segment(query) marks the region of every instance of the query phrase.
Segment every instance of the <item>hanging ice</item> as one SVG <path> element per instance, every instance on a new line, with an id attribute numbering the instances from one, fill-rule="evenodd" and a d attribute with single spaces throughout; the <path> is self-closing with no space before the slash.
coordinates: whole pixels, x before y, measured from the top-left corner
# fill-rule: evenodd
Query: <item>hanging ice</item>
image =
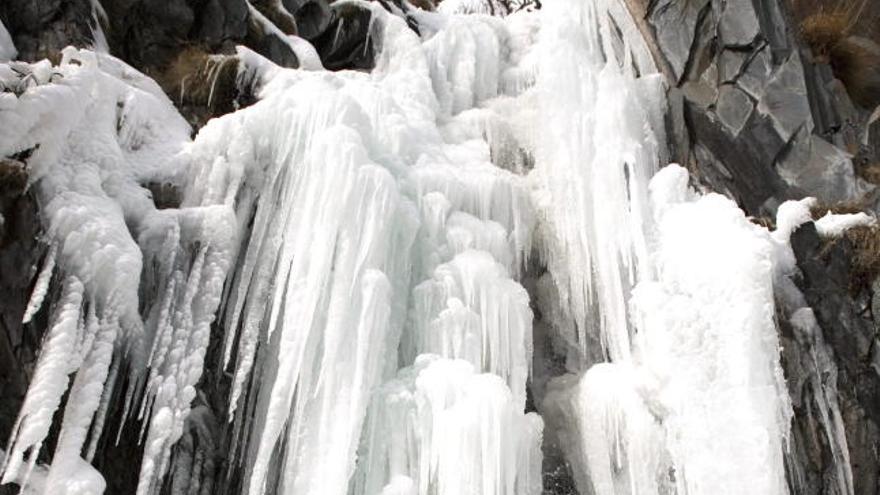
<path id="1" fill-rule="evenodd" d="M 374 7 L 374 28 L 383 46 L 379 67 L 370 75 L 351 73 L 312 73 L 274 70 L 263 75 L 266 84 L 258 104 L 209 123 L 198 136 L 191 152 L 198 165 L 187 202 L 236 204 L 241 229 L 253 225 L 239 256 L 225 311 L 225 359 L 235 367 L 230 410 L 234 415 L 234 453 L 246 466 L 247 492 L 347 493 L 371 391 L 421 353 L 434 352 L 468 359 L 485 371 L 498 374 L 514 410 L 523 411 L 530 360 L 531 318 L 526 291 L 509 277 L 524 264 L 533 219 L 522 179 L 491 164 L 486 142 L 470 134 L 457 141 L 445 141 L 436 126 L 462 109 L 498 96 L 498 87 L 462 71 L 437 72 L 462 58 L 485 62 L 487 75 L 498 79 L 505 62 L 498 49 L 504 32 L 496 19 L 447 21 L 482 40 L 480 44 L 449 44 L 449 34 L 439 34 L 422 44 L 404 22 Z M 459 107 L 438 104 L 435 89 L 456 87 Z M 491 471 L 474 483 L 494 486 L 502 473 Z M 433 274 L 437 279 L 418 285 L 412 308 L 407 307 L 412 286 Z M 476 446 L 462 444 L 462 456 Z M 406 342 L 397 361 L 402 334 Z M 541 456 L 531 444 L 533 459 Z M 410 92 L 401 96 L 401 84 Z"/>
<path id="2" fill-rule="evenodd" d="M 364 454 L 353 482 L 353 494 L 396 493 L 449 495 L 466 494 L 505 495 L 529 495 L 541 493 L 541 457 L 540 452 L 542 421 L 535 413 L 523 414 L 522 408 L 499 377 L 489 374 L 476 374 L 471 364 L 465 361 L 444 359 L 430 355 L 421 355 L 413 367 L 402 370 L 397 379 L 385 384 L 374 398 L 362 448 Z"/>
<path id="3" fill-rule="evenodd" d="M 637 330 L 631 361 L 593 366 L 577 383 L 557 382 L 546 407 L 555 418 L 551 423 L 579 436 L 565 442 L 570 458 L 586 461 L 574 464 L 581 489 L 606 494 L 640 493 L 736 494 L 751 491 L 766 494 L 788 494 L 784 461 L 791 411 L 779 361 L 773 290 L 775 241 L 766 230 L 751 223 L 732 201 L 714 193 L 700 198 L 687 191 L 687 172 L 677 166 L 668 166 L 651 181 L 652 208 L 655 214 L 656 237 L 652 254 L 657 273 L 656 281 L 643 281 L 634 289 L 633 306 Z"/>
<path id="4" fill-rule="evenodd" d="M 534 196 L 542 219 L 542 250 L 555 286 L 559 305 L 576 326 L 574 335 L 560 336 L 585 356 L 589 333 L 598 336 L 605 354 L 613 360 L 625 359 L 631 353 L 626 302 L 633 285 L 650 270 L 644 231 L 648 213 L 645 202 L 647 183 L 662 158 L 662 80 L 658 75 L 637 77 L 633 71 L 633 49 L 628 45 L 617 51 L 613 45 L 615 24 L 611 20 L 613 1 L 584 2 L 577 0 L 561 0 L 547 3 L 536 51 L 540 56 L 537 83 L 537 103 L 541 122 L 554 122 L 543 126 L 536 144 L 534 177 L 539 187 Z"/>
<path id="5" fill-rule="evenodd" d="M 374 72 L 325 72 L 305 40 L 285 37 L 309 70 L 285 70 L 240 47 L 241 78 L 255 83 L 258 103 L 210 122 L 195 137 L 156 84 L 109 55 L 68 49 L 61 65 L 1 63 L 0 80 L 15 91 L 0 96 L 0 154 L 34 151 L 30 163 L 51 245 L 24 317 L 29 321 L 47 306 L 52 279 L 62 280 L 42 353 L 4 461 L 3 482 L 27 483 L 44 493 L 63 493 L 82 472 L 84 490 L 102 491 L 104 482 L 83 464 L 93 456 L 104 429 L 114 390 L 125 382 L 123 416 L 141 421 L 144 450 L 137 493 L 210 491 L 222 475 L 241 478 L 241 492 L 346 495 L 535 495 L 541 492 L 543 419 L 525 411 L 532 363 L 532 307 L 521 282 L 534 248 L 549 270 L 535 284 L 543 319 L 576 373 L 552 382 L 539 409 L 548 419 L 547 435 L 561 443 L 582 493 L 609 495 L 784 493 L 783 458 L 789 418 L 774 324 L 773 266 L 786 239 L 751 225 L 733 203 L 717 195 L 692 195 L 682 168 L 664 169 L 648 184 L 662 159 L 662 85 L 623 6 L 615 1 L 548 0 L 544 11 L 504 17 L 448 15 L 442 10 L 494 10 L 496 2 L 448 2 L 436 13 L 417 13 L 421 35 L 374 3 L 370 30 L 379 52 Z M 210 410 L 197 391 L 211 342 L 220 349 L 222 372 L 229 372 L 228 472 L 213 466 L 203 443 Z M 69 392 L 52 464 L 38 467 L 36 459 L 65 393 Z M 144 186 L 154 182 L 174 184 L 183 193 L 180 207 L 157 209 Z M 830 219 L 825 223 L 829 234 L 865 218 Z M 11 48 L 0 25 L 0 59 Z"/>

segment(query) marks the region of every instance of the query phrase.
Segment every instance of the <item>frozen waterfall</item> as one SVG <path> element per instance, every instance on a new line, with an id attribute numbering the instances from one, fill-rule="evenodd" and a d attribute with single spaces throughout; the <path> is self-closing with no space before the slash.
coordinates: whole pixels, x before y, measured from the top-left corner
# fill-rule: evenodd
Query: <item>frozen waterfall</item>
<path id="1" fill-rule="evenodd" d="M 558 447 L 581 495 L 788 494 L 784 465 L 791 411 L 782 377 L 775 323 L 774 283 L 790 269 L 788 239 L 751 224 L 731 200 L 689 189 L 687 171 L 674 165 L 665 168 L 664 85 L 625 6 L 615 0 L 545 0 L 543 9 L 492 18 L 470 2 L 446 1 L 437 13 L 418 12 L 419 34 L 374 2 L 371 30 L 380 50 L 373 72 L 284 69 L 241 47 L 239 77 L 258 87 L 258 103 L 212 120 L 195 135 L 155 82 L 107 54 L 68 48 L 60 65 L 0 62 L 0 81 L 18 91 L 0 93 L 0 151 L 4 156 L 32 149 L 31 171 L 50 245 L 25 317 L 50 313 L 41 355 L 2 463 L 2 481 L 26 486 L 29 494 L 102 494 L 105 480 L 89 464 L 98 449 L 132 430 L 144 447 L 136 494 L 531 495 L 542 494 L 544 452 Z M 226 383 L 221 425 L 210 426 L 203 384 L 210 379 Z M 171 183 L 183 192 L 180 206 L 158 209 L 144 185 Z M 38 462 L 57 414 L 61 419 L 50 462 Z M 545 365 L 551 354 L 563 360 L 562 375 Z M 208 447 L 223 451 L 224 466 L 209 461 Z M 121 404 L 122 418 L 109 418 L 111 404 Z M 532 343 L 539 332 L 550 346 Z"/>

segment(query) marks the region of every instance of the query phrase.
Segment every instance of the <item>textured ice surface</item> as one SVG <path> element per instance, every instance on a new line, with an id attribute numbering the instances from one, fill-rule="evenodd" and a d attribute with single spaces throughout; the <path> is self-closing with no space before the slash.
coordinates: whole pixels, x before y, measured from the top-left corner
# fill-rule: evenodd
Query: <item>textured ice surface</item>
<path id="1" fill-rule="evenodd" d="M 6 62 L 15 59 L 17 55 L 17 51 L 9 32 L 5 27 L 1 21 L 0 24 L 0 62 Z"/>
<path id="2" fill-rule="evenodd" d="M 655 224 L 651 237 L 651 254 L 657 277 L 637 284 L 632 301 L 636 332 L 631 359 L 591 367 L 581 378 L 567 377 L 553 383 L 546 402 L 552 425 L 562 425 L 564 447 L 575 462 L 573 466 L 580 489 L 610 494 L 689 493 L 693 494 L 788 493 L 784 462 L 791 412 L 779 361 L 779 345 L 775 323 L 774 286 L 776 242 L 768 231 L 751 223 L 731 200 L 716 194 L 700 196 L 687 190 L 687 171 L 673 164 L 659 172 L 650 185 Z"/>
<path id="3" fill-rule="evenodd" d="M 241 247 L 225 307 L 225 360 L 234 373 L 230 420 L 238 438 L 232 451 L 247 467 L 247 491 L 256 494 L 277 489 L 297 493 L 347 494 L 371 394 L 421 353 L 434 352 L 450 358 L 463 358 L 491 374 L 496 393 L 505 395 L 510 410 L 522 414 L 531 355 L 531 314 L 526 293 L 511 277 L 525 262 L 533 219 L 523 179 L 492 164 L 488 146 L 479 133 L 443 137 L 438 125 L 455 120 L 457 113 L 498 96 L 500 71 L 512 62 L 501 56 L 507 33 L 498 19 L 448 18 L 442 31 L 424 42 L 400 20 L 373 6 L 383 49 L 373 74 L 265 70 L 260 103 L 209 123 L 197 137 L 190 152 L 196 164 L 185 204 L 223 203 L 236 206 L 240 231 L 251 230 Z M 505 465 L 502 470 L 478 471 L 468 486 L 501 487 L 517 468 Z M 533 417 L 529 422 L 511 423 L 511 435 L 531 433 L 541 421 Z M 387 480 L 389 493 L 409 490 L 405 479 Z M 458 453 L 479 457 L 481 445 L 463 443 Z M 479 404 L 466 402 L 458 406 L 459 414 L 477 414 Z M 541 464 L 537 441 L 530 443 L 529 458 Z M 477 60 L 484 69 L 480 78 L 465 70 Z M 459 41 L 446 31 L 463 32 Z M 457 381 L 446 388 L 466 387 Z"/>
<path id="4" fill-rule="evenodd" d="M 4 461 L 3 482 L 25 483 L 29 472 L 46 494 L 81 486 L 99 492 L 104 487 L 83 464 L 92 458 L 104 426 L 114 386 L 123 384 L 125 429 L 141 421 L 144 450 L 137 493 L 210 491 L 212 482 L 204 431 L 211 413 L 196 391 L 212 336 L 222 351 L 222 371 L 230 375 L 227 459 L 242 470 L 243 492 L 353 495 L 535 495 L 541 492 L 543 420 L 525 410 L 533 357 L 533 308 L 520 279 L 542 261 L 548 269 L 534 283 L 542 327 L 574 373 L 550 382 L 538 410 L 548 418 L 547 436 L 561 445 L 583 494 L 782 494 L 786 487 L 782 462 L 789 416 L 774 322 L 774 289 L 794 267 L 787 237 L 809 217 L 809 202 L 784 203 L 773 235 L 754 225 L 726 198 L 689 192 L 686 171 L 667 167 L 649 181 L 663 159 L 663 86 L 636 39 L 635 25 L 617 1 L 548 0 L 542 12 L 520 12 L 504 17 L 444 14 L 443 10 L 485 9 L 488 2 L 446 2 L 439 13 L 419 12 L 420 36 L 372 2 L 378 61 L 372 73 L 323 71 L 307 41 L 281 35 L 302 61 L 302 69 L 283 69 L 240 47 L 240 77 L 256 81 L 258 103 L 209 122 L 196 137 L 155 83 L 107 54 L 67 49 L 61 65 L 0 63 L 0 82 L 16 91 L 0 94 L 0 155 L 34 150 L 28 162 L 51 244 L 25 314 L 25 321 L 50 308 L 47 336 Z M 156 209 L 145 184 L 171 184 L 183 194 L 181 207 Z M 61 426 L 51 467 L 35 465 L 55 416 Z M 810 320 L 793 294 L 792 320 L 809 330 Z M 822 421 L 840 424 L 830 389 Z M 828 429 L 837 456 L 847 452 L 838 429 Z M 54 277 L 63 285 L 57 297 L 48 289 Z M 837 219 L 827 226 L 830 232 L 854 219 Z M 816 360 L 828 359 L 816 341 Z M 69 405 L 56 414 L 66 392 Z"/>
<path id="5" fill-rule="evenodd" d="M 521 406 L 498 375 L 475 373 L 472 365 L 466 361 L 445 359 L 430 355 L 421 355 L 412 367 L 401 370 L 397 378 L 385 384 L 374 397 L 364 435 L 363 455 L 353 482 L 354 495 L 381 493 L 412 493 L 447 495 L 470 494 L 520 495 L 541 493 L 541 438 L 543 423 L 536 413 L 524 414 Z"/>
<path id="6" fill-rule="evenodd" d="M 540 121 L 554 124 L 541 126 L 536 142 L 534 179 L 538 187 L 534 195 L 542 221 L 542 251 L 555 285 L 560 307 L 575 325 L 573 333 L 560 336 L 583 355 L 587 355 L 588 334 L 598 336 L 604 352 L 614 360 L 627 358 L 630 352 L 627 303 L 632 286 L 650 270 L 644 231 L 648 218 L 646 199 L 647 183 L 661 159 L 659 113 L 663 103 L 662 81 L 658 76 L 635 78 L 629 50 L 618 56 L 612 46 L 614 28 L 606 8 L 611 2 L 587 2 L 563 0 L 547 3 L 536 50 L 539 55 L 536 104 Z"/>

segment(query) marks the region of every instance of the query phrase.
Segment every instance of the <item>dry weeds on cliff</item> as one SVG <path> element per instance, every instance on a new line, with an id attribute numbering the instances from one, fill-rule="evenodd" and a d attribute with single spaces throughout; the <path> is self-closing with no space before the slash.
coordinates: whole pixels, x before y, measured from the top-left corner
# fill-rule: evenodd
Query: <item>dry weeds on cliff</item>
<path id="1" fill-rule="evenodd" d="M 845 231 L 841 237 L 826 240 L 822 251 L 825 255 L 837 244 L 845 239 L 851 247 L 849 282 L 849 290 L 855 296 L 870 291 L 873 283 L 880 275 L 880 226 L 876 225 L 854 227 Z M 870 209 L 864 202 L 857 201 L 832 204 L 826 204 L 818 203 L 811 208 L 811 214 L 814 220 L 817 220 L 829 212 L 833 214 L 852 214 L 866 212 Z"/>
<path id="2" fill-rule="evenodd" d="M 850 270 L 850 291 L 854 294 L 858 294 L 863 291 L 870 290 L 874 281 L 880 276 L 880 227 L 874 226 L 854 227 L 846 231 L 843 237 L 849 241 L 853 249 Z"/>
<path id="3" fill-rule="evenodd" d="M 810 48 L 817 62 L 830 63 L 836 78 L 843 83 L 852 100 L 865 109 L 872 110 L 880 104 L 880 28 L 880 0 L 789 0 L 792 12 L 799 25 L 799 33 L 802 39 Z"/>

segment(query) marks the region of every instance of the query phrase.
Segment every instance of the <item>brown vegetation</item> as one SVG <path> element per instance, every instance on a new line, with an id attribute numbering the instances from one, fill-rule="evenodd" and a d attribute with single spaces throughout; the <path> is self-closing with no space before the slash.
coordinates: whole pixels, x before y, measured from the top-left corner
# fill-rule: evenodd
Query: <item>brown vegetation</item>
<path id="1" fill-rule="evenodd" d="M 815 221 L 829 213 L 836 214 L 853 214 L 867 212 L 869 208 L 865 199 L 858 200 L 855 200 L 830 204 L 818 202 L 811 208 L 811 216 Z"/>
<path id="2" fill-rule="evenodd" d="M 850 260 L 849 289 L 854 296 L 862 293 L 871 291 L 873 282 L 880 276 L 880 227 L 875 226 L 861 226 L 848 229 L 843 235 L 841 239 L 833 239 L 829 241 L 826 250 L 836 243 L 844 239 L 852 246 L 852 254 Z"/>
<path id="3" fill-rule="evenodd" d="M 411 4 L 416 7 L 426 11 L 435 11 L 435 5 L 433 0 L 410 0 Z"/>
<path id="4" fill-rule="evenodd" d="M 180 52 L 174 60 L 163 70 L 153 76 L 194 127 L 200 127 L 210 118 L 228 113 L 236 110 L 242 93 L 238 83 L 238 58 L 234 56 L 210 54 L 198 47 L 189 47 Z"/>
<path id="5" fill-rule="evenodd" d="M 873 184 L 880 184 L 880 163 L 873 163 L 856 169 L 859 176 L 863 178 L 867 181 Z"/>
<path id="6" fill-rule="evenodd" d="M 853 101 L 864 108 L 872 110 L 880 104 L 880 45 L 878 41 L 877 21 L 880 17 L 880 3 L 875 0 L 792 0 L 793 11 L 798 19 L 802 38 L 810 47 L 817 61 L 830 64 L 836 77 L 843 83 Z"/>
<path id="7" fill-rule="evenodd" d="M 846 242 L 851 246 L 849 284 L 849 290 L 854 296 L 871 291 L 872 284 L 880 275 L 880 226 L 876 225 L 854 227 L 846 230 L 841 237 L 827 239 L 822 253 L 828 253 L 832 247 L 841 242 Z M 852 214 L 866 212 L 870 209 L 866 199 L 832 204 L 817 203 L 811 210 L 812 217 L 816 220 L 829 213 L 836 214 Z"/>

